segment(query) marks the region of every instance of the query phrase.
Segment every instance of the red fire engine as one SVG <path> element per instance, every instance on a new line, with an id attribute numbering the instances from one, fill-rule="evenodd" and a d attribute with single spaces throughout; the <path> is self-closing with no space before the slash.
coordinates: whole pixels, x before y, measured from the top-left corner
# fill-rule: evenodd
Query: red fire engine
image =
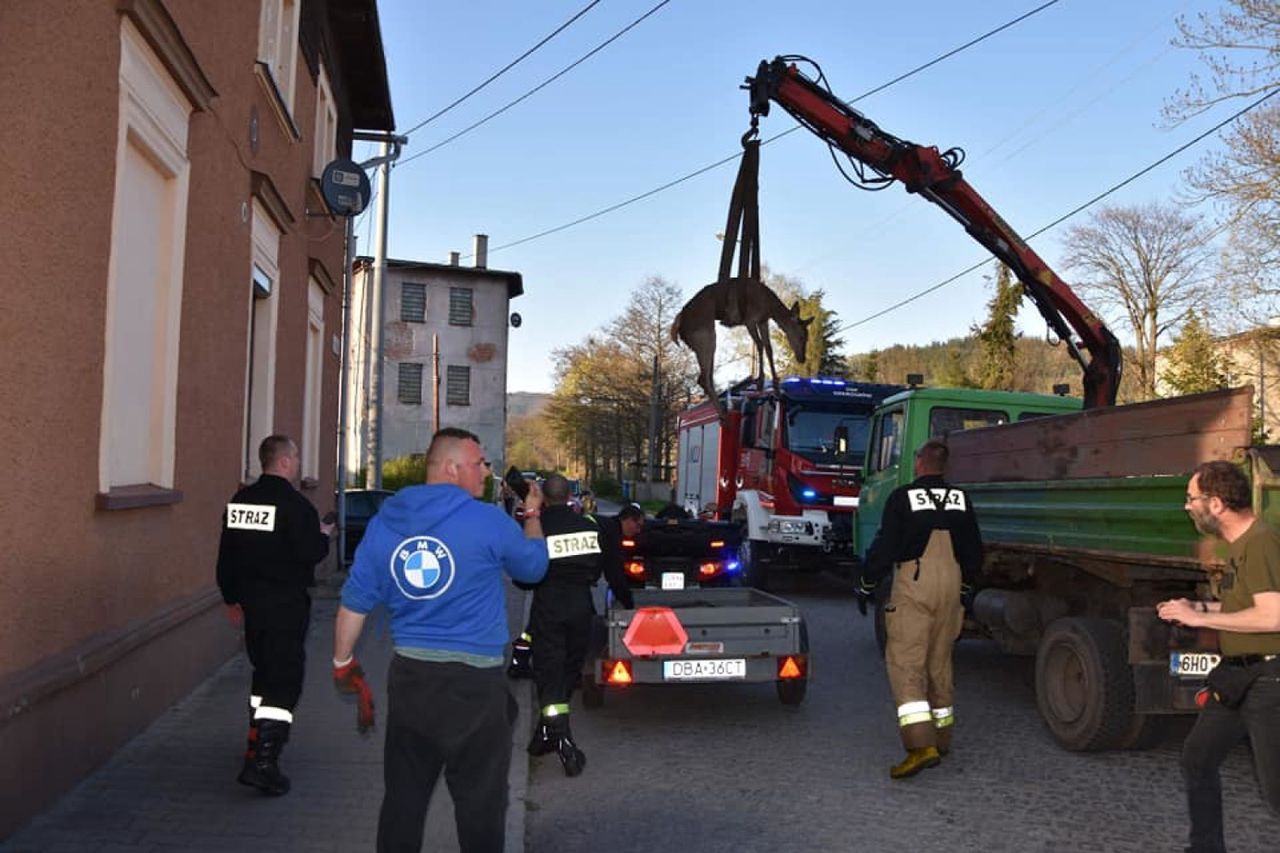
<path id="1" fill-rule="evenodd" d="M 682 412 L 678 424 L 677 495 L 686 509 L 704 518 L 739 521 L 743 528 L 740 554 L 744 581 L 753 586 L 765 586 L 769 564 L 804 562 L 806 556 L 822 556 L 829 561 L 853 561 L 854 524 L 869 416 L 878 403 L 904 386 L 846 381 L 842 379 L 789 377 L 777 387 L 740 383 L 720 395 L 728 416 L 722 423 L 711 400 Z"/>

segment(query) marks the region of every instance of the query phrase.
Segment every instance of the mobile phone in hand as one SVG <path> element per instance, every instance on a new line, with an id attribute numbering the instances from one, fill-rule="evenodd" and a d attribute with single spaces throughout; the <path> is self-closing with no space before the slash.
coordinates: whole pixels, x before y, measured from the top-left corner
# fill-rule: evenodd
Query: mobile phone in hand
<path id="1" fill-rule="evenodd" d="M 505 473 L 504 480 L 510 489 L 518 496 L 521 501 L 525 500 L 529 492 L 529 484 L 516 467 L 513 466 Z"/>

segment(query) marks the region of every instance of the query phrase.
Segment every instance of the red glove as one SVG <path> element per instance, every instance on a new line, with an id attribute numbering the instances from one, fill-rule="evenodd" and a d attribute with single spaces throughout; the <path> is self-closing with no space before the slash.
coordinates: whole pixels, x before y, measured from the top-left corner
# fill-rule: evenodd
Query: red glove
<path id="1" fill-rule="evenodd" d="M 335 666 L 333 676 L 335 688 L 342 694 L 355 694 L 357 698 L 357 729 L 363 733 L 374 727 L 375 721 L 374 705 L 372 693 L 359 662 L 353 657 L 344 666 Z"/>

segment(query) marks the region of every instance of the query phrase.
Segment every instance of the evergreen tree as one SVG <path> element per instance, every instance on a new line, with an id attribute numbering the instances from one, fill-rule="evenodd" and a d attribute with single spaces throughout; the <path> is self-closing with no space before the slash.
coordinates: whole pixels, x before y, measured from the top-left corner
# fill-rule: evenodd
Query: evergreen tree
<path id="1" fill-rule="evenodd" d="M 1166 354 L 1166 367 L 1162 378 L 1167 385 L 1179 394 L 1190 394 L 1225 388 L 1228 384 L 1224 360 L 1214 339 L 1196 311 L 1190 311 L 1183 327 Z"/>
<path id="2" fill-rule="evenodd" d="M 973 328 L 981 349 L 976 379 L 978 387 L 994 390 L 1012 390 L 1014 386 L 1017 336 L 1013 322 L 1022 302 L 1023 295 L 1021 285 L 1013 278 L 1010 268 L 1000 263 L 995 280 L 995 292 L 988 304 L 988 318 L 982 326 Z"/>
<path id="3" fill-rule="evenodd" d="M 849 378 L 869 382 L 880 382 L 880 362 L 878 350 L 873 350 L 867 353 L 849 356 L 847 360 L 848 370 L 847 374 Z"/>

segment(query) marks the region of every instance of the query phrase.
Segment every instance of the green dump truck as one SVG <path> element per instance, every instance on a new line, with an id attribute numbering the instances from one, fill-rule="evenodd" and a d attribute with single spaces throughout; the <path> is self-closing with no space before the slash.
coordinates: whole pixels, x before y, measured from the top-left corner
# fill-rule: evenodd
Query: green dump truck
<path id="1" fill-rule="evenodd" d="M 1249 447 L 1253 391 L 1249 387 L 1131 405 L 1081 409 L 1078 399 L 965 389 L 914 388 L 884 400 L 873 416 L 857 523 L 857 543 L 864 557 L 878 527 L 888 493 L 913 479 L 913 451 L 930 438 L 946 437 L 951 453 L 947 479 L 968 491 L 988 550 L 983 572 L 965 634 L 990 638 L 1010 653 L 1036 656 L 1035 681 L 1038 709 L 1056 740 L 1068 750 L 1092 750 L 1142 747 L 1156 736 L 1162 715 L 1195 711 L 1194 694 L 1217 659 L 1217 632 L 1168 625 L 1155 616 L 1155 603 L 1172 597 L 1207 598 L 1222 567 L 1216 544 L 1197 533 L 1182 507 L 1191 469 L 1200 462 L 1223 458 L 1245 466 L 1253 484 L 1255 510 L 1272 521 L 1280 521 L 1276 471 L 1280 464 L 1280 447 Z"/>

